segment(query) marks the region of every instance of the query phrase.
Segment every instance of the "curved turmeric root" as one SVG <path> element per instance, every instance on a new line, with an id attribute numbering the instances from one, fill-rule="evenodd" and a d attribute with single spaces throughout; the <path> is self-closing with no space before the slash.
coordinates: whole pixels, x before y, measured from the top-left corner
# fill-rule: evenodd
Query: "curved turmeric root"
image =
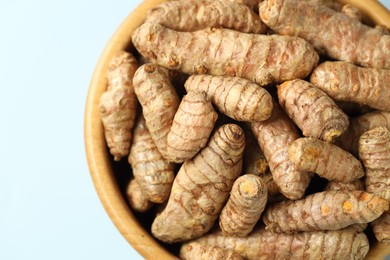
<path id="1" fill-rule="evenodd" d="M 278 234 L 264 229 L 257 229 L 252 232 L 246 237 L 233 237 L 225 236 L 221 231 L 213 232 L 193 241 L 204 245 L 218 247 L 233 251 L 241 255 L 244 259 L 253 260 L 286 259 L 292 260 L 311 259 L 330 259 L 363 260 L 369 251 L 369 241 L 364 233 L 357 233 L 349 228 L 347 229 L 332 231 L 300 232 L 289 234 L 282 233 Z"/>
<path id="2" fill-rule="evenodd" d="M 367 105 L 372 108 L 384 111 L 390 111 L 390 90 L 388 87 L 388 82 L 390 82 L 390 70 L 371 68 L 364 68 L 345 62 L 324 62 L 314 69 L 311 75 L 310 82 L 315 85 L 335 100 L 342 101 L 348 101 L 360 104 L 361 105 Z"/>
<path id="3" fill-rule="evenodd" d="M 305 78 L 312 70 L 320 58 L 311 45 L 301 38 L 275 35 L 268 35 L 248 34 L 226 29 L 218 29 L 214 28 L 192 32 L 178 32 L 153 23 L 143 23 L 134 33 L 132 38 L 134 45 L 138 51 L 152 62 L 170 69 L 176 69 L 188 74 L 208 74 L 218 76 L 235 76 L 245 78 L 261 85 L 266 85 L 296 78 Z"/>
<path id="4" fill-rule="evenodd" d="M 278 86 L 278 91 L 279 103 L 289 116 L 297 125 L 302 131 L 304 136 L 314 137 L 328 142 L 332 142 L 346 130 L 349 124 L 348 116 L 340 109 L 337 106 L 333 100 L 322 91 L 312 84 L 306 81 L 297 79 L 298 80 L 287 81 Z"/>
<path id="5" fill-rule="evenodd" d="M 292 201 L 283 201 L 272 205 L 263 213 L 263 220 L 269 230 L 279 233 L 284 232 L 288 233 L 300 231 L 337 230 L 358 223 L 368 223 L 376 219 L 389 209 L 389 201 L 373 194 L 362 191 L 340 191 L 325 191 L 312 194 L 300 200 Z"/>
<path id="6" fill-rule="evenodd" d="M 207 143 L 218 116 L 211 103 L 208 99 L 205 92 L 190 91 L 187 95 L 184 96 L 174 117 L 172 126 L 167 137 L 167 151 L 173 162 L 180 163 L 191 158 L 203 148 Z"/>
<path id="7" fill-rule="evenodd" d="M 359 156 L 363 162 L 366 170 L 366 176 L 365 180 L 366 190 L 384 198 L 390 201 L 390 132 L 387 128 L 379 127 L 378 128 L 374 128 L 362 134 L 359 143 Z M 379 218 L 371 223 L 375 236 L 379 242 L 390 244 L 390 212 L 386 212 Z"/>
<path id="8" fill-rule="evenodd" d="M 185 87 L 187 91 L 205 91 L 210 99 L 221 112 L 230 117 L 238 121 L 249 121 L 249 122 L 266 120 L 271 114 L 273 105 L 271 96 L 267 90 L 248 80 L 242 78 L 236 77 L 202 75 L 201 75 L 194 75 L 189 77 L 185 83 Z"/>
<path id="9" fill-rule="evenodd" d="M 164 158 L 171 161 L 172 159 L 167 151 L 167 137 L 172 125 L 173 119 L 178 108 L 180 101 L 175 89 L 170 80 L 169 71 L 166 69 L 154 64 L 149 63 L 141 66 L 136 72 L 134 76 L 134 89 L 142 108 L 147 127 L 158 149 Z"/>
<path id="10" fill-rule="evenodd" d="M 240 175 L 242 167 L 242 157 L 245 141 L 243 130 L 238 126 L 234 124 L 227 124 L 219 128 L 214 134 L 207 145 L 193 158 L 183 163 L 175 179 L 172 187 L 171 194 L 166 207 L 155 219 L 152 225 L 152 234 L 158 239 L 164 242 L 170 243 L 189 240 L 201 236 L 210 230 L 218 217 L 223 207 L 229 196 L 229 193 L 236 178 Z"/>
<path id="11" fill-rule="evenodd" d="M 148 200 L 155 203 L 163 203 L 168 199 L 173 181 L 174 177 L 174 164 L 163 158 L 153 140 L 149 131 L 146 126 L 144 118 L 141 116 L 136 123 L 133 135 L 133 140 L 128 160 L 132 168 L 133 173 L 143 193 Z"/>
<path id="12" fill-rule="evenodd" d="M 134 91 L 133 82 L 133 77 L 138 65 L 136 60 L 129 52 L 121 51 L 111 58 L 108 65 L 108 71 L 107 75 L 108 81 L 108 85 L 107 89 L 100 98 L 99 103 L 99 108 L 102 124 L 103 122 L 105 138 L 111 154 L 114 156 L 114 160 L 118 161 L 122 158 L 128 155 L 132 138 L 131 133 L 132 128 L 135 122 L 137 104 L 137 100 Z"/>
<path id="13" fill-rule="evenodd" d="M 379 30 L 370 27 L 363 24 L 358 20 L 340 12 L 335 11 L 322 5 L 299 0 L 264 0 L 260 5 L 260 16 L 263 22 L 278 34 L 302 37 L 310 42 L 316 50 L 336 60 L 351 62 L 359 66 L 390 69 L 390 36 L 385 34 Z"/>
<path id="14" fill-rule="evenodd" d="M 275 102 L 271 117 L 264 121 L 251 123 L 251 129 L 257 141 L 267 160 L 274 180 L 283 195 L 290 199 L 298 199 L 302 197 L 311 180 L 312 174 L 296 170 L 288 158 L 288 146 L 295 140 L 299 138 L 298 131 L 291 120 L 282 110 L 279 105 Z"/>
<path id="15" fill-rule="evenodd" d="M 261 21 L 260 17 L 247 6 L 229 1 L 223 0 L 187 0 L 185 1 L 173 1 L 165 2 L 150 10 L 147 14 L 147 22 L 157 23 L 168 28 L 179 31 L 194 31 L 204 29 L 211 27 L 221 27 L 243 32 L 248 33 L 263 33 L 267 30 L 265 24 Z"/>
<path id="16" fill-rule="evenodd" d="M 331 181 L 337 181 L 345 183 L 351 182 L 364 176 L 364 170 L 359 160 L 358 160 L 352 155 L 335 145 L 313 138 L 299 138 L 290 144 L 289 148 L 289 158 L 291 162 L 297 170 L 316 173 L 320 176 Z"/>

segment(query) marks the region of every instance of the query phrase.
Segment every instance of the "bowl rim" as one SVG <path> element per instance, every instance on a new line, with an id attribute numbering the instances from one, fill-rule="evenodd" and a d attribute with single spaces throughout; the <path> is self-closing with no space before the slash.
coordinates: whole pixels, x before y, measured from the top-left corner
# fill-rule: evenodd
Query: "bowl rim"
<path id="1" fill-rule="evenodd" d="M 147 259 L 155 259 L 156 255 L 161 259 L 178 259 L 161 245 L 141 226 L 128 206 L 120 190 L 111 166 L 111 162 L 104 138 L 103 127 L 100 120 L 100 116 L 98 107 L 100 95 L 106 90 L 107 81 L 106 76 L 106 70 L 109 60 L 116 51 L 132 49 L 131 34 L 144 20 L 148 9 L 167 0 L 145 0 L 140 4 L 123 20 L 110 39 L 103 51 L 98 61 L 91 79 L 85 104 L 84 119 L 84 141 L 87 161 L 91 177 L 97 193 L 108 215 L 116 227 L 123 236 L 141 255 Z M 390 12 L 381 3 L 376 0 L 339 0 L 339 2 L 353 4 L 363 11 L 364 15 L 371 18 L 374 23 L 383 25 L 390 28 Z M 370 249 L 367 259 L 378 259 L 378 257 L 384 257 L 390 254 L 390 246 L 385 244 L 377 243 Z"/>

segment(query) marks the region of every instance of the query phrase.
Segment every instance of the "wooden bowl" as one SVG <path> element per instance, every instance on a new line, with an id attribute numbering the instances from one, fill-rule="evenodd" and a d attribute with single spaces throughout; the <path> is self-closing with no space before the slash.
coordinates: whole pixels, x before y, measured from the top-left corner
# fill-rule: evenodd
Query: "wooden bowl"
<path id="1" fill-rule="evenodd" d="M 107 82 L 106 75 L 107 64 L 112 55 L 120 50 L 132 50 L 131 37 L 132 32 L 142 23 L 148 10 L 166 0 L 145 0 L 132 12 L 128 16 L 117 29 L 104 50 L 100 58 L 92 77 L 86 102 L 84 128 L 85 143 L 88 163 L 95 188 L 108 214 L 118 229 L 130 244 L 143 256 L 147 259 L 173 259 L 177 258 L 173 253 L 154 239 L 148 231 L 147 224 L 139 222 L 136 215 L 129 208 L 123 195 L 124 190 L 122 181 L 127 177 L 122 175 L 130 175 L 130 167 L 124 164 L 113 163 L 106 146 L 104 138 L 103 129 L 100 119 L 98 107 L 99 99 L 101 95 L 106 89 Z M 350 3 L 356 6 L 362 10 L 367 19 L 374 23 L 384 25 L 390 28 L 390 12 L 376 0 L 342 0 L 343 3 Z M 390 246 L 383 244 L 377 243 L 372 246 L 367 259 L 384 259 L 386 255 L 390 255 Z M 121 171 L 120 175 L 117 171 Z"/>

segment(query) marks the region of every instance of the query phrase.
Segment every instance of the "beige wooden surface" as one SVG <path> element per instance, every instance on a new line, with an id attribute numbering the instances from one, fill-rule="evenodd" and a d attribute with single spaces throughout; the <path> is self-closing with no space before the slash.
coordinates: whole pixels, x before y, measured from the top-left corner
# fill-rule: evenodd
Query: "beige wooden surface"
<path id="1" fill-rule="evenodd" d="M 130 244 L 143 256 L 147 259 L 176 259 L 173 255 L 168 252 L 142 227 L 129 209 L 120 191 L 111 167 L 108 153 L 104 139 L 103 130 L 100 120 L 98 108 L 99 97 L 106 90 L 106 70 L 108 61 L 113 54 L 120 50 L 128 49 L 131 44 L 131 33 L 143 22 L 147 10 L 165 0 L 146 0 L 142 4 L 137 7 L 123 22 L 118 28 L 104 50 L 95 69 L 90 85 L 86 103 L 84 127 L 85 144 L 88 163 L 94 184 L 99 197 L 107 212 L 115 225 Z M 372 0 L 341 0 L 345 3 L 351 3 L 359 7 L 369 17 L 376 23 L 390 27 L 390 14 L 378 1 Z M 367 259 L 383 259 L 386 255 L 390 254 L 390 245 L 376 244 L 370 251 Z"/>

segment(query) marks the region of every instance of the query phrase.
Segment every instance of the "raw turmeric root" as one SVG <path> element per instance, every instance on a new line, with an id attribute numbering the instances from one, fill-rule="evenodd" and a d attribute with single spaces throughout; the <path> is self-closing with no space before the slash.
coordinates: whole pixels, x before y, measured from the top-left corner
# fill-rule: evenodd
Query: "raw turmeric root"
<path id="1" fill-rule="evenodd" d="M 385 111 L 390 111 L 390 90 L 387 83 L 390 81 L 390 70 L 370 68 L 364 68 L 345 62 L 324 62 L 314 69 L 313 73 L 311 75 L 310 82 L 315 85 L 335 100 L 344 101 L 349 101 L 363 105 L 367 105 L 372 108 Z"/>
<path id="2" fill-rule="evenodd" d="M 141 105 L 146 124 L 154 142 L 164 158 L 171 161 L 172 160 L 167 151 L 167 137 L 172 125 L 175 114 L 179 106 L 180 100 L 174 88 L 171 83 L 168 70 L 157 65 L 149 63 L 141 66 L 136 72 L 134 76 L 134 90 Z"/>
<path id="3" fill-rule="evenodd" d="M 147 14 L 146 22 L 157 23 L 165 27 L 178 31 L 194 31 L 211 27 L 222 27 L 248 33 L 256 33 L 260 34 L 266 32 L 266 27 L 258 15 L 251 10 L 248 6 L 224 0 L 192 0 L 180 1 L 175 1 L 165 2 L 150 10 Z"/>
<path id="4" fill-rule="evenodd" d="M 105 138 L 111 154 L 114 156 L 114 160 L 118 161 L 122 158 L 128 155 L 131 142 L 131 130 L 134 124 L 136 115 L 137 100 L 135 95 L 132 81 L 135 72 L 138 67 L 136 59 L 129 52 L 121 51 L 116 54 L 109 62 L 107 75 L 108 81 L 108 85 L 107 89 L 100 98 L 99 103 L 99 108 L 102 124 L 103 122 Z"/>
<path id="5" fill-rule="evenodd" d="M 189 240 L 201 236 L 210 230 L 218 217 L 223 207 L 229 196 L 229 193 L 236 178 L 240 175 L 242 167 L 242 158 L 245 141 L 243 130 L 238 126 L 234 124 L 227 124 L 219 128 L 211 138 L 208 144 L 193 158 L 186 161 L 181 167 L 174 181 L 169 200 L 165 209 L 155 219 L 152 225 L 152 234 L 158 239 L 164 242 L 170 243 Z"/>
<path id="6" fill-rule="evenodd" d="M 260 87 L 256 84 L 248 80 L 236 77 L 201 75 L 194 75 L 189 77 L 185 84 L 186 91 L 205 91 L 210 99 L 221 112 L 230 117 L 239 121 L 262 121 L 267 119 L 271 114 L 273 105 L 271 96 L 265 89 Z"/>
<path id="7" fill-rule="evenodd" d="M 384 198 L 385 199 L 390 200 L 390 132 L 388 129 L 381 127 L 377 127 L 366 132 L 361 135 L 359 143 L 359 156 L 363 162 L 366 172 L 366 176 L 365 180 L 366 190 Z M 371 223 L 375 236 L 379 242 L 390 244 L 390 213 L 388 210 L 378 219 Z"/>
<path id="8" fill-rule="evenodd" d="M 373 194 L 362 191 L 343 191 L 325 191 L 309 195 L 303 199 L 294 201 L 284 201 L 274 204 L 267 208 L 263 215 L 263 220 L 269 230 L 273 232 L 279 233 L 283 232 L 288 233 L 300 231 L 337 230 L 358 223 L 368 223 L 376 219 L 389 209 L 389 201 Z"/>
<path id="9" fill-rule="evenodd" d="M 205 92 L 190 91 L 187 95 L 184 96 L 175 115 L 172 126 L 168 134 L 168 146 L 167 151 L 174 162 L 179 163 L 191 158 L 201 149 L 206 145 L 218 116 L 209 100 L 208 100 Z"/>
<path id="10" fill-rule="evenodd" d="M 364 170 L 359 160 L 358 160 L 352 155 L 335 145 L 313 138 L 299 138 L 290 144 L 288 153 L 290 161 L 296 169 L 300 171 L 313 172 L 326 179 L 332 181 L 337 181 L 345 183 L 351 182 L 364 176 Z"/>
<path id="11" fill-rule="evenodd" d="M 349 128 L 338 138 L 337 146 L 338 145 L 343 149 L 357 156 L 358 156 L 358 152 L 359 140 L 360 136 L 365 132 L 376 127 L 384 127 L 390 130 L 390 112 L 373 111 L 373 112 L 367 113 L 353 118 L 351 119 Z"/>
<path id="12" fill-rule="evenodd" d="M 302 131 L 304 136 L 314 137 L 328 142 L 332 142 L 346 130 L 349 124 L 348 116 L 340 109 L 337 106 L 334 101 L 323 92 L 312 84 L 300 79 L 285 82 L 278 87 L 278 91 L 279 103 L 289 116 L 297 125 Z"/>
<path id="13" fill-rule="evenodd" d="M 153 205 L 142 192 L 141 188 L 136 180 L 137 179 L 132 179 L 129 183 L 126 189 L 126 196 L 131 208 L 136 211 L 139 212 L 145 212 L 149 210 Z"/>
<path id="14" fill-rule="evenodd" d="M 132 168 L 133 173 L 143 193 L 148 200 L 155 203 L 162 203 L 168 199 L 174 178 L 174 164 L 163 158 L 153 140 L 149 131 L 146 126 L 144 118 L 141 116 L 138 120 L 134 128 L 133 136 L 133 140 L 128 160 Z"/>
<path id="15" fill-rule="evenodd" d="M 267 187 L 257 175 L 247 174 L 240 177 L 235 181 L 231 191 L 230 196 L 225 206 L 222 210 L 219 220 L 219 225 L 224 233 L 229 236 L 234 236 L 245 237 L 251 232 L 258 221 L 267 203 Z"/>
<path id="16" fill-rule="evenodd" d="M 301 38 L 275 35 L 266 35 L 248 34 L 226 29 L 209 29 L 192 32 L 178 32 L 164 27 L 158 24 L 144 23 L 134 33 L 132 39 L 134 45 L 140 53 L 152 62 L 171 69 L 176 69 L 188 74 L 207 74 L 219 76 L 235 76 L 245 78 L 261 85 L 266 85 L 296 78 L 304 78 L 310 73 L 320 58 L 311 45 Z"/>
<path id="17" fill-rule="evenodd" d="M 198 259 L 205 260 L 243 260 L 243 258 L 238 254 L 226 249 L 206 245 L 202 245 L 196 242 L 189 242 L 181 246 L 180 253 L 180 259 L 185 260 L 200 260 Z"/>
<path id="18" fill-rule="evenodd" d="M 347 229 L 332 231 L 304 232 L 299 232 L 291 234 L 279 234 L 263 229 L 257 229 L 252 232 L 245 238 L 225 236 L 221 231 L 213 232 L 195 240 L 194 241 L 204 245 L 219 247 L 236 252 L 246 259 L 251 260 L 288 259 L 294 260 L 309 259 L 339 259 L 360 260 L 364 259 L 369 250 L 369 241 L 364 233 L 357 233 L 353 230 Z"/>
<path id="19" fill-rule="evenodd" d="M 295 0 L 265 0 L 260 5 L 259 13 L 263 22 L 278 34 L 302 37 L 310 42 L 316 50 L 336 60 L 351 62 L 360 66 L 390 69 L 390 36 L 385 34 L 378 30 L 367 26 L 363 24 L 358 20 L 340 12 L 335 11 L 325 6 L 305 1 Z"/>
<path id="20" fill-rule="evenodd" d="M 295 140 L 300 137 L 294 124 L 281 109 L 275 101 L 271 117 L 265 121 L 251 123 L 251 128 L 257 140 L 257 141 L 267 160 L 275 183 L 279 186 L 280 192 L 288 198 L 293 199 L 298 199 L 302 197 L 311 179 L 311 174 L 309 173 L 297 171 L 290 162 L 288 156 L 288 146 Z"/>

